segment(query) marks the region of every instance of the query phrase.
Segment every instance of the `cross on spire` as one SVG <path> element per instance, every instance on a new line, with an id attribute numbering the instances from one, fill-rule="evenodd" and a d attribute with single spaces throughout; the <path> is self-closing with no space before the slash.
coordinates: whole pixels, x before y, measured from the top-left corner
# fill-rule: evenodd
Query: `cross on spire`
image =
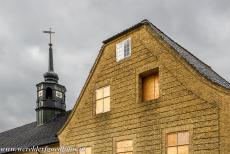
<path id="1" fill-rule="evenodd" d="M 50 41 L 49 45 L 51 46 L 52 44 L 51 39 L 51 35 L 55 33 L 54 30 L 53 32 L 51 27 L 50 26 L 49 31 L 43 31 L 43 33 L 48 33 L 50 37 Z"/>
<path id="2" fill-rule="evenodd" d="M 49 61 L 48 72 L 53 72 L 54 71 L 53 62 L 53 52 L 52 48 L 51 35 L 55 33 L 55 32 L 52 31 L 50 27 L 49 31 L 43 31 L 43 33 L 45 33 L 49 34 L 50 38 L 49 47 Z"/>

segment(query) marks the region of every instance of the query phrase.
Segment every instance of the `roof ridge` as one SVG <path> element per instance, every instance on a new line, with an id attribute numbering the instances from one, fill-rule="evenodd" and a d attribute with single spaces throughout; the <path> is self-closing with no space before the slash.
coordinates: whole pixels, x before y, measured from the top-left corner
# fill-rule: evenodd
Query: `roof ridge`
<path id="1" fill-rule="evenodd" d="M 182 48 L 190 54 L 195 58 L 208 67 L 212 68 L 211 67 L 210 65 L 209 67 L 209 65 L 205 63 L 192 53 L 188 50 L 175 41 L 170 37 L 167 35 L 162 31 L 150 22 L 148 23 L 159 31 L 164 35 L 166 36 L 173 42 L 181 48 Z"/>
<path id="2" fill-rule="evenodd" d="M 154 25 L 150 22 L 149 23 L 152 29 L 157 32 L 162 38 L 164 40 L 179 53 L 180 57 L 181 56 L 191 65 L 200 73 L 208 79 L 215 83 L 216 83 L 228 89 L 230 89 L 230 84 L 227 80 L 222 77 L 208 65 L 201 60 L 189 51 L 176 42 L 159 29 Z M 197 60 L 200 63 L 196 63 Z"/>

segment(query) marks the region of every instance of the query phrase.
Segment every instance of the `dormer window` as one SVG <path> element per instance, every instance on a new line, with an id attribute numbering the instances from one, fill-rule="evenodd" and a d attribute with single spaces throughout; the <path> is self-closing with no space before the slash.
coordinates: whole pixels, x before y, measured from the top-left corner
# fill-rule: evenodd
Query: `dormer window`
<path id="1" fill-rule="evenodd" d="M 125 58 L 130 56 L 131 54 L 131 38 L 129 38 L 117 44 L 116 45 L 116 60 L 117 62 Z"/>

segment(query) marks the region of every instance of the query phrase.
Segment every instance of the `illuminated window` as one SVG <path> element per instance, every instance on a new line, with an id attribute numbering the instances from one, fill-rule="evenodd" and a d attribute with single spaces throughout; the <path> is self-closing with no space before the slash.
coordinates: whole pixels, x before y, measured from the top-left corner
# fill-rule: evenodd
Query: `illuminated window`
<path id="1" fill-rule="evenodd" d="M 127 140 L 125 141 L 121 141 L 116 143 L 116 154 L 133 154 L 133 141 L 131 140 Z"/>
<path id="2" fill-rule="evenodd" d="M 110 86 L 107 86 L 96 90 L 96 114 L 102 113 L 110 111 Z"/>
<path id="3" fill-rule="evenodd" d="M 117 44 L 116 45 L 116 60 L 117 62 L 125 58 L 130 56 L 131 54 L 131 38 L 129 38 Z"/>
<path id="4" fill-rule="evenodd" d="M 80 148 L 79 149 L 79 154 L 91 154 L 92 152 L 92 151 L 91 147 L 82 147 Z"/>
<path id="5" fill-rule="evenodd" d="M 189 132 L 176 132 L 178 133 L 173 133 L 167 134 L 166 144 L 166 148 L 167 154 L 189 154 Z"/>
<path id="6" fill-rule="evenodd" d="M 155 74 L 151 74 L 147 76 L 142 77 L 142 101 L 147 101 L 157 99 L 159 96 L 159 73 L 153 73 Z"/>

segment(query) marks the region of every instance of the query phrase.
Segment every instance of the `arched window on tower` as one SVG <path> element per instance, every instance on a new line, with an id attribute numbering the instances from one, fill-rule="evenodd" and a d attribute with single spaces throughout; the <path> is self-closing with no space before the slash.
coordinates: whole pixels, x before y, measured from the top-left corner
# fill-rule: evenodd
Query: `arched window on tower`
<path id="1" fill-rule="evenodd" d="M 46 99 L 52 99 L 52 90 L 49 86 L 46 90 Z"/>

